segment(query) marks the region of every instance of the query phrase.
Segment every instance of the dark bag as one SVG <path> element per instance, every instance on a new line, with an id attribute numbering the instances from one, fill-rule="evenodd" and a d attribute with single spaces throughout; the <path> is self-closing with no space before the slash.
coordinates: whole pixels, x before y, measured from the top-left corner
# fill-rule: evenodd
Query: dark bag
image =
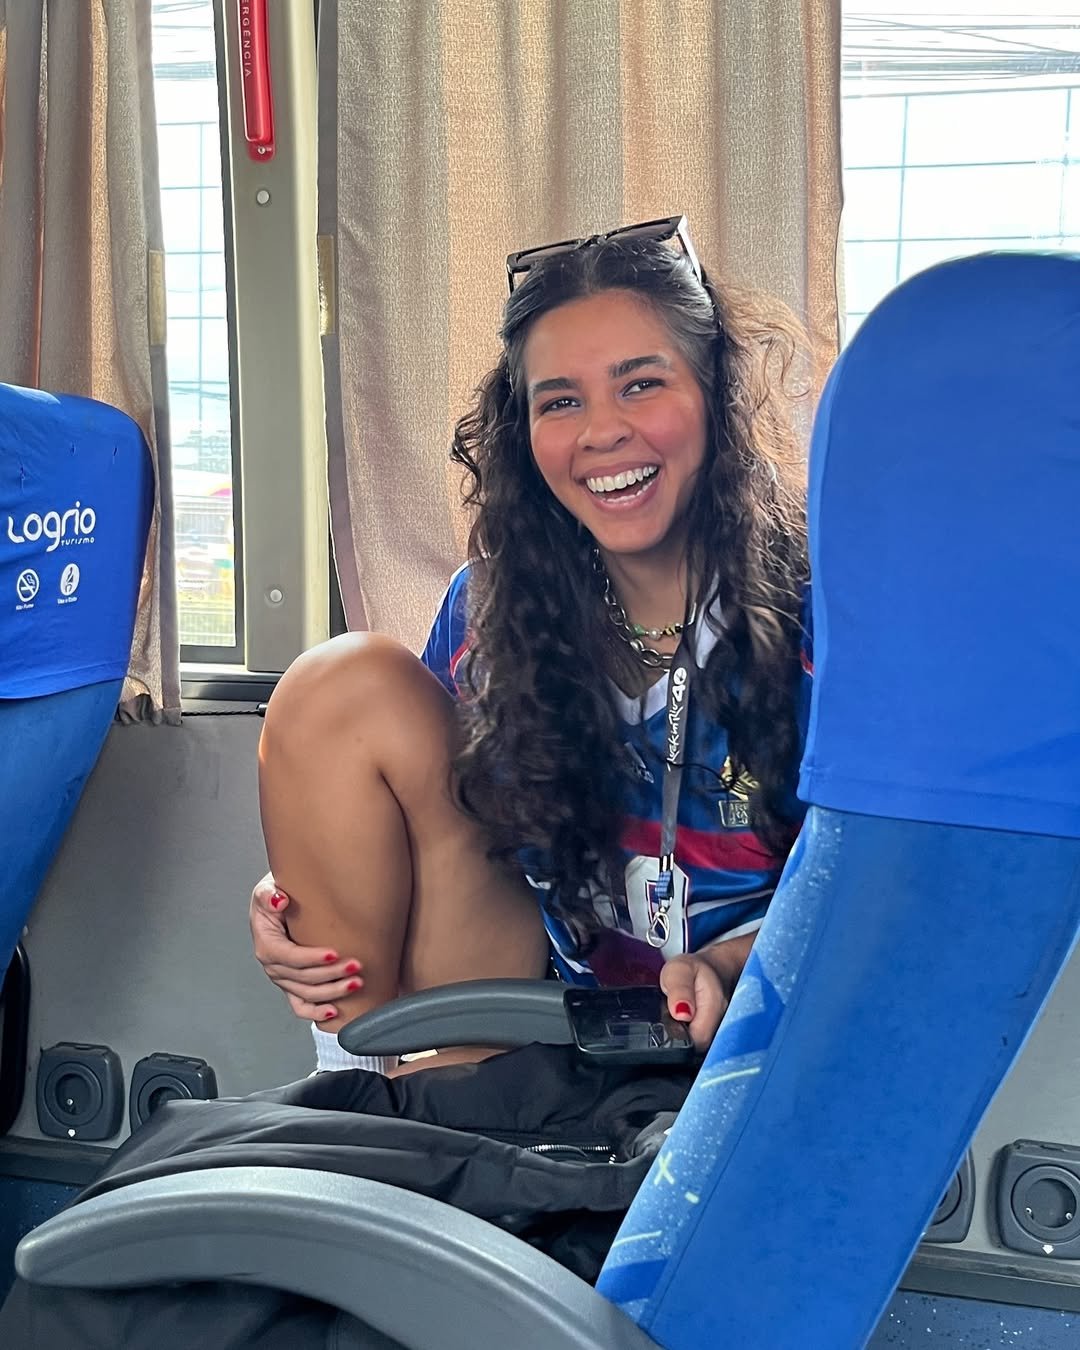
<path id="1" fill-rule="evenodd" d="M 74 1203 L 152 1177 L 225 1166 L 291 1166 L 361 1176 L 422 1193 L 493 1222 L 544 1251 L 586 1280 L 595 1279 L 612 1238 L 693 1081 L 691 1071 L 601 1067 L 582 1061 L 571 1047 L 534 1045 L 472 1065 L 447 1066 L 393 1079 L 359 1070 L 328 1073 L 243 1098 L 168 1103 L 119 1149 L 103 1173 Z M 32 1287 L 18 1281 L 0 1316 L 0 1344 L 9 1350 L 52 1344 L 76 1350 L 154 1350 L 197 1343 L 204 1350 L 236 1350 L 255 1345 L 303 1350 L 331 1345 L 379 1350 L 388 1342 L 337 1311 L 287 1294 L 224 1283 L 106 1295 Z"/>

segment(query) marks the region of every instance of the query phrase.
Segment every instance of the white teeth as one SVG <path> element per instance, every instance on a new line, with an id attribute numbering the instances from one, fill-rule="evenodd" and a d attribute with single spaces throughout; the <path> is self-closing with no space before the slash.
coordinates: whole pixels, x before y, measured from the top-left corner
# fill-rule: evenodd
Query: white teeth
<path id="1" fill-rule="evenodd" d="M 595 494 L 601 494 L 618 490 L 637 483 L 647 481 L 658 473 L 658 466 L 644 466 L 621 472 L 615 476 L 600 476 L 586 479 L 588 489 Z"/>

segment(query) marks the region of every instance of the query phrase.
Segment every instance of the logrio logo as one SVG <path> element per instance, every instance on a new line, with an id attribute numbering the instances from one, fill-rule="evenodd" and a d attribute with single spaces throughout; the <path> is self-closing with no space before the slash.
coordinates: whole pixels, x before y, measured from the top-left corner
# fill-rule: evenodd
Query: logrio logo
<path id="1" fill-rule="evenodd" d="M 7 532 L 9 540 L 16 544 L 37 542 L 44 537 L 49 541 L 46 552 L 52 552 L 61 545 L 91 540 L 96 526 L 96 514 L 92 507 L 84 507 L 78 500 L 73 507 L 61 513 L 51 510 L 43 514 L 29 513 L 17 531 L 13 516 L 8 515 Z"/>

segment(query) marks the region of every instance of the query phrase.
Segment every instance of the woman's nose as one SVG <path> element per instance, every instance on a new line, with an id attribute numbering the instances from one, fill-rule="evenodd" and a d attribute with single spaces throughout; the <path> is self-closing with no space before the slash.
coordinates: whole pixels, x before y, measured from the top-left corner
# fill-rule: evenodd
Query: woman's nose
<path id="1" fill-rule="evenodd" d="M 629 422 L 617 404 L 613 401 L 590 406 L 589 414 L 582 429 L 579 441 L 582 448 L 601 451 L 613 449 L 629 438 L 631 434 Z"/>

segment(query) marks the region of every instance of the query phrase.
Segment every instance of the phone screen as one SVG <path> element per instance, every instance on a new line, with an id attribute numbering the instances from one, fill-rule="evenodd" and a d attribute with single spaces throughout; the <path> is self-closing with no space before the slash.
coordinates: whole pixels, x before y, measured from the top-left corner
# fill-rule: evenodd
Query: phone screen
<path id="1" fill-rule="evenodd" d="M 668 1062 L 687 1062 L 694 1056 L 694 1048 L 686 1025 L 671 1018 L 668 1012 L 666 997 L 658 987 L 645 985 L 616 989 L 570 988 L 564 994 L 564 1004 L 577 1046 L 583 1054 L 627 1063 Z"/>

